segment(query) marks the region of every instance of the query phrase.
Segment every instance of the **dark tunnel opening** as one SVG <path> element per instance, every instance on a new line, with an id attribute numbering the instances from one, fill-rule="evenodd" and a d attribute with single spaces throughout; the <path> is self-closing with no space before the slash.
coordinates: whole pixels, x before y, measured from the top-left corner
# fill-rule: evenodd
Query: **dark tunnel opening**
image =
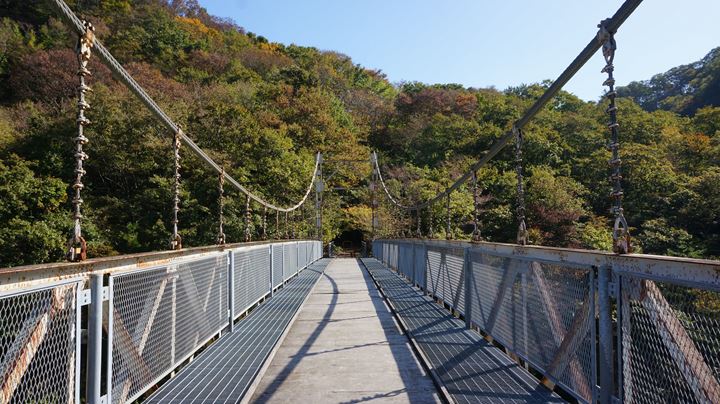
<path id="1" fill-rule="evenodd" d="M 340 235 L 336 237 L 333 241 L 336 251 L 340 255 L 356 256 L 361 251 L 362 243 L 364 239 L 364 234 L 361 230 L 355 229 L 348 229 L 343 231 Z"/>

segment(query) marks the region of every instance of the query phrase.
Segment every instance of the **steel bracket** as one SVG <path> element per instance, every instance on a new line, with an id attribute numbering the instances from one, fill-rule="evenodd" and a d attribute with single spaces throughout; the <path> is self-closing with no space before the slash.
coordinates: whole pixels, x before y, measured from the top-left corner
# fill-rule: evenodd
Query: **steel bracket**
<path id="1" fill-rule="evenodd" d="M 78 296 L 78 304 L 81 306 L 89 305 L 91 302 L 91 290 L 89 289 L 84 289 L 79 291 Z"/>
<path id="2" fill-rule="evenodd" d="M 92 303 L 92 298 L 91 289 L 84 289 L 78 292 L 78 303 L 80 306 L 84 306 L 88 305 Z M 107 301 L 109 298 L 109 289 L 106 285 L 102 289 L 102 301 Z"/>
<path id="3" fill-rule="evenodd" d="M 615 281 L 612 281 L 608 282 L 608 293 L 611 298 L 617 298 L 616 287 L 616 283 Z"/>

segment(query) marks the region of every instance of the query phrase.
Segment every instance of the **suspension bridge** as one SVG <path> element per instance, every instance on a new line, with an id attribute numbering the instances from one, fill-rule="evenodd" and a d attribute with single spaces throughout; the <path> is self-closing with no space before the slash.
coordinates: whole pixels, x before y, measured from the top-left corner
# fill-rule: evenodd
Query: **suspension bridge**
<path id="1" fill-rule="evenodd" d="M 0 269 L 0 403 L 54 403 L 345 402 L 383 401 L 398 402 L 597 402 L 601 403 L 720 402 L 720 316 L 717 310 L 698 310 L 697 299 L 720 297 L 720 261 L 633 254 L 628 226 L 624 218 L 619 125 L 616 113 L 614 82 L 615 34 L 642 1 L 627 0 L 612 17 L 599 23 L 597 34 L 535 103 L 456 181 L 427 201 L 407 203 L 388 190 L 378 153 L 357 161 L 333 161 L 318 154 L 302 198 L 295 205 L 279 206 L 253 192 L 226 172 L 155 102 L 94 35 L 92 23 L 78 18 L 63 0 L 51 0 L 58 13 L 78 34 L 78 91 L 73 210 L 74 227 L 67 246 L 67 262 Z M 93 56 L 97 56 L 173 135 L 173 234 L 167 251 L 88 259 L 82 228 L 83 183 L 88 101 Z M 528 245 L 523 183 L 523 129 L 597 51 L 603 52 L 609 139 L 614 251 L 604 252 Z M 322 244 L 323 196 L 332 173 L 323 175 L 323 165 L 328 164 L 370 164 L 372 174 L 369 180 L 372 232 L 360 258 L 336 258 Z M 515 143 L 517 243 L 507 244 L 481 241 L 477 172 L 511 142 Z M 188 247 L 179 235 L 181 154 L 193 153 L 217 175 L 219 188 L 217 245 Z M 468 181 L 474 199 L 474 228 L 471 241 L 452 240 L 449 196 Z M 227 184 L 245 195 L 244 242 L 228 244 L 223 229 L 224 188 Z M 394 240 L 375 237 L 381 224 L 377 212 L 381 200 L 416 220 Z M 420 212 L 444 201 L 448 209 L 446 241 L 423 237 Z M 316 239 L 295 239 L 287 218 L 310 201 L 314 190 Z M 261 207 L 263 214 L 259 241 L 253 241 L 249 225 L 251 203 Z M 267 215 L 275 215 L 275 240 L 267 240 Z"/>

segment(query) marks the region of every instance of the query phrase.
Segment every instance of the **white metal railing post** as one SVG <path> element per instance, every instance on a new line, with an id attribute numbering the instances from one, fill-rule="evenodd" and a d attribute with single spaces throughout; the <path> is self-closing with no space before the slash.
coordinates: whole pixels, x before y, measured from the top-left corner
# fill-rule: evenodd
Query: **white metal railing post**
<path id="1" fill-rule="evenodd" d="M 274 258 L 274 245 L 270 244 L 269 248 L 270 262 L 270 296 L 272 297 L 274 294 Z"/>
<path id="2" fill-rule="evenodd" d="M 529 286 L 527 273 L 523 272 L 520 276 L 522 296 L 521 295 L 522 310 L 523 338 L 523 351 L 525 355 L 529 355 L 528 344 L 528 286 Z M 593 346 L 596 344 L 592 344 Z"/>
<path id="3" fill-rule="evenodd" d="M 101 404 L 102 360 L 102 356 L 103 348 L 102 343 L 103 319 L 103 274 L 93 274 L 90 278 L 90 287 L 91 301 L 89 309 L 88 326 L 87 359 L 87 380 L 86 389 L 87 401 L 91 404 Z"/>
<path id="4" fill-rule="evenodd" d="M 423 282 L 422 287 L 426 294 L 432 295 L 428 290 L 428 256 L 427 245 L 423 244 L 421 251 L 422 267 L 424 271 L 423 276 Z"/>
<path id="5" fill-rule="evenodd" d="M 603 403 L 609 403 L 614 390 L 613 369 L 613 345 L 612 320 L 610 310 L 610 275 L 611 267 L 604 265 L 597 268 L 598 297 L 599 319 L 598 325 L 599 337 L 599 384 L 600 388 L 599 395 L 599 402 Z"/>
<path id="6" fill-rule="evenodd" d="M 81 323 L 82 317 L 82 294 L 84 294 L 82 283 L 77 285 L 75 300 L 75 336 L 74 334 L 75 339 L 74 370 L 74 387 L 75 391 L 74 398 L 74 403 L 80 403 L 81 376 L 81 372 L 80 370 L 83 365 L 81 362 L 81 355 L 82 327 Z"/>
<path id="7" fill-rule="evenodd" d="M 114 279 L 111 275 L 108 280 L 108 288 L 107 299 L 108 303 L 107 329 L 107 340 L 106 344 L 107 354 L 106 379 L 106 391 L 105 399 L 101 402 L 108 403 L 112 403 L 112 394 L 113 354 L 114 328 Z"/>
<path id="8" fill-rule="evenodd" d="M 612 290 L 616 300 L 616 335 L 617 341 L 616 346 L 617 379 L 616 377 L 619 402 L 623 402 L 625 395 L 625 366 L 623 354 L 625 337 L 624 334 L 630 318 L 624 318 L 629 313 L 625 311 L 630 302 L 626 300 L 623 291 L 623 277 L 613 269 L 612 274 L 612 279 L 614 286 Z"/>
<path id="9" fill-rule="evenodd" d="M 598 356 L 597 343 L 590 344 L 591 372 L 590 378 L 591 396 L 591 402 L 598 402 L 599 397 L 597 360 Z M 598 341 L 598 328 L 595 321 L 597 315 L 595 303 L 594 304 L 589 305 L 589 318 L 591 319 L 590 332 L 590 341 Z M 595 273 L 594 271 L 590 271 L 588 278 L 588 284 L 589 302 L 595 302 L 597 298 L 597 287 Z M 618 312 L 621 310 L 618 306 Z"/>
<path id="10" fill-rule="evenodd" d="M 412 265 L 412 281 L 413 285 L 417 285 L 417 280 L 416 269 L 417 271 L 416 264 L 415 254 L 416 252 L 416 243 L 413 242 L 412 245 L 411 257 Z"/>
<path id="11" fill-rule="evenodd" d="M 229 332 L 233 332 L 234 328 L 234 322 L 235 296 L 234 279 L 235 277 L 234 270 L 235 264 L 234 259 L 234 255 L 232 251 L 228 251 L 228 310 Z"/>
<path id="12" fill-rule="evenodd" d="M 174 367 L 176 360 L 176 337 L 177 315 L 177 276 L 178 278 L 177 268 L 175 268 L 172 273 L 171 298 L 171 339 L 170 343 L 171 353 L 171 363 Z"/>

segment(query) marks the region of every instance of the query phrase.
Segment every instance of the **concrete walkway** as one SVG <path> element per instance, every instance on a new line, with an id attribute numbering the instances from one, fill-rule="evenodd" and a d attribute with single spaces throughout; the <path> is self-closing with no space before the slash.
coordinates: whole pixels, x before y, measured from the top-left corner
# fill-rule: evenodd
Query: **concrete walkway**
<path id="1" fill-rule="evenodd" d="M 368 274 L 363 270 L 355 259 L 333 259 L 302 309 L 283 343 L 278 350 L 254 393 L 251 402 L 266 403 L 304 402 L 309 403 L 357 403 L 366 401 L 400 403 L 436 403 L 440 401 L 434 385 L 415 357 L 406 338 L 401 332 Z"/>

